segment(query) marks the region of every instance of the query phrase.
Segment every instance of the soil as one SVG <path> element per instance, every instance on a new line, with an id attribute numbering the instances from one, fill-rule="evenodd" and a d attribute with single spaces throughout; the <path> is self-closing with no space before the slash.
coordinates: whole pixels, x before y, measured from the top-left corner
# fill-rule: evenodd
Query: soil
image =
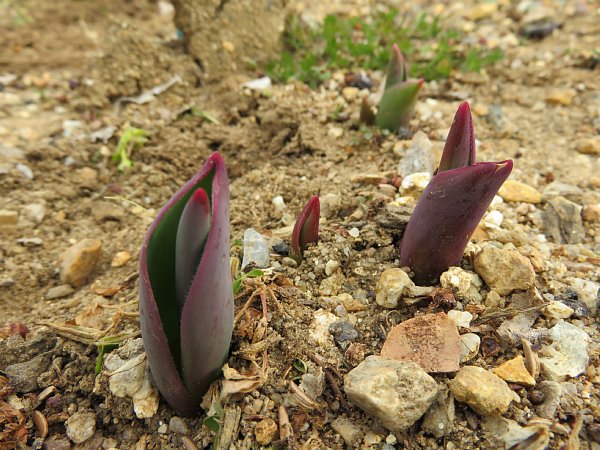
<path id="1" fill-rule="evenodd" d="M 95 435 L 75 448 L 183 448 L 181 435 L 163 428 L 176 414 L 162 401 L 154 418 L 135 419 L 131 401 L 113 397 L 96 371 L 97 347 L 79 329 L 139 335 L 136 275 L 140 245 L 154 214 L 198 169 L 213 150 L 223 154 L 230 175 L 232 255 L 241 259 L 243 231 L 251 227 L 276 241 L 289 241 L 290 225 L 311 195 L 319 194 L 323 202 L 320 242 L 308 250 L 301 266 L 295 267 L 273 250 L 272 267 L 261 280 L 247 280 L 235 304 L 239 311 L 254 292 L 268 291 L 267 357 L 250 345 L 263 313 L 259 294 L 235 329 L 229 366 L 243 371 L 254 360 L 267 371 L 267 379 L 254 391 L 232 397 L 224 408 L 241 414 L 238 433 L 233 434 L 230 448 L 258 448 L 255 426 L 269 418 L 279 423 L 278 406 L 288 397 L 289 381 L 300 374 L 292 363 L 304 360 L 310 373 L 326 372 L 327 383 L 312 407 L 287 406 L 294 437 L 285 443 L 275 434 L 274 446 L 304 448 L 346 448 L 346 444 L 330 425 L 338 416 L 348 418 L 378 448 L 499 448 L 482 426 L 482 418 L 458 402 L 453 431 L 440 440 L 420 430 L 418 424 L 395 436 L 343 397 L 343 376 L 369 354 L 379 354 L 390 326 L 420 314 L 442 310 L 429 299 L 391 312 L 375 304 L 375 288 L 382 271 L 399 265 L 398 246 L 405 220 L 384 217 L 397 192 L 397 167 L 410 143 L 410 136 L 401 137 L 358 127 L 360 96 L 347 88 L 343 71 L 315 91 L 296 81 L 259 92 L 240 86 L 251 78 L 247 74 L 226 75 L 214 83 L 200 84 L 201 70 L 176 39 L 172 12 L 165 3 L 140 0 L 93 2 L 19 0 L 0 3 L 0 23 L 4 30 L 0 54 L 0 209 L 19 213 L 18 225 L 0 227 L 0 369 L 25 362 L 30 377 L 16 387 L 11 402 L 21 401 L 27 437 L 22 445 L 39 449 L 43 442 L 34 423 L 34 409 L 43 413 L 50 424 L 45 448 L 71 448 L 64 422 L 77 411 L 92 411 L 95 418 Z M 421 2 L 419 8 L 440 14 L 475 40 L 503 46 L 505 58 L 478 73 L 455 73 L 449 80 L 426 83 L 408 133 L 425 132 L 438 155 L 459 102 L 468 99 L 474 112 L 479 161 L 515 160 L 512 176 L 543 193 L 552 189 L 589 210 L 583 242 L 576 244 L 540 243 L 545 205 L 505 202 L 497 207 L 504 216 L 502 231 L 481 229 L 476 244 L 494 240 L 511 244 L 535 262 L 539 293 L 560 299 L 569 295 L 572 277 L 598 282 L 600 275 L 600 229 L 597 206 L 600 201 L 600 157 L 582 152 L 582 141 L 600 135 L 600 78 L 599 74 L 600 22 L 598 2 L 542 2 L 550 18 L 562 26 L 542 40 L 520 38 L 523 16 L 516 6 L 500 1 L 498 9 L 475 17 L 476 1 L 457 4 Z M 592 338 L 588 371 L 571 380 L 553 420 L 550 448 L 562 448 L 577 417 L 583 417 L 580 448 L 597 448 L 600 418 L 598 323 L 587 311 L 577 322 Z M 91 279 L 63 298 L 46 299 L 50 289 L 62 284 L 59 275 L 60 254 L 86 237 L 102 240 L 102 255 Z M 310 338 L 316 311 L 328 311 L 353 324 L 359 336 L 349 351 L 331 339 L 318 345 Z M 120 173 L 111 159 L 120 132 L 128 124 L 148 131 L 151 139 L 132 155 L 134 166 Z M 341 5 L 336 2 L 304 2 L 293 7 L 311 17 L 322 18 L 325 12 L 348 14 L 368 12 L 369 2 L 357 1 Z M 524 426 L 533 416 L 532 390 L 511 385 L 522 399 L 504 415 Z M 209 447 L 215 437 L 202 423 L 205 413 L 183 419 L 197 447 Z M 491 369 L 519 353 L 510 346 L 485 357 L 481 352 L 470 364 Z M 145 104 L 125 100 L 177 77 L 175 83 Z M 339 294 L 350 294 L 361 306 L 349 312 L 342 309 Z M 116 134 L 92 142 L 89 135 L 112 124 Z M 117 252 L 129 252 L 131 260 L 118 268 L 110 264 Z M 493 338 L 503 315 L 496 312 L 493 326 L 479 334 Z M 53 385 L 52 397 L 39 401 L 38 393 Z M 287 206 L 280 212 L 272 202 L 279 195 Z M 481 304 L 475 318 L 486 317 L 486 306 Z M 416 15 L 417 5 L 413 1 L 406 14 Z M 552 326 L 540 317 L 535 327 Z M 376 87 L 383 74 L 371 73 Z M 452 377 L 435 375 L 440 384 Z M 462 267 L 472 267 L 467 254 Z M 28 327 L 25 340 L 17 334 Z M 367 448 L 362 438 L 356 446 Z"/>

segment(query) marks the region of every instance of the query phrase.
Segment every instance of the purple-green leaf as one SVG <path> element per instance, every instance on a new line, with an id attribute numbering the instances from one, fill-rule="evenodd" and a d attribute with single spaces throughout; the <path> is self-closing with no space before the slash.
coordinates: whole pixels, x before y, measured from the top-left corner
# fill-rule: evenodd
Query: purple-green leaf
<path id="1" fill-rule="evenodd" d="M 227 174 L 223 160 L 218 153 L 213 153 L 195 176 L 178 191 L 159 212 L 147 232 L 140 254 L 140 320 L 145 349 L 153 376 L 162 395 L 178 413 L 188 415 L 198 410 L 201 397 L 219 372 L 227 356 L 233 325 L 233 303 L 232 282 L 229 267 L 229 195 Z M 191 264 L 195 269 L 181 268 L 181 264 Z M 206 230 L 206 219 L 210 226 Z M 178 288 L 178 284 L 189 288 Z M 190 248 L 185 248 L 185 240 Z M 179 269 L 187 273 L 180 274 Z"/>
<path id="2" fill-rule="evenodd" d="M 407 81 L 409 73 L 409 66 L 396 43 L 392 48 L 392 56 L 388 65 L 385 89 L 386 90 L 400 83 Z"/>
<path id="3" fill-rule="evenodd" d="M 457 113 L 450 132 L 438 173 L 434 176 L 422 194 L 405 230 L 401 245 L 400 258 L 401 265 L 410 267 L 414 274 L 414 279 L 417 283 L 428 284 L 436 282 L 440 275 L 451 266 L 458 265 L 471 236 L 498 190 L 511 172 L 513 165 L 512 161 L 475 163 L 475 148 L 471 116 L 468 104 L 463 103 Z"/>
<path id="4" fill-rule="evenodd" d="M 314 194 L 308 202 L 298 217 L 294 226 L 291 238 L 291 256 L 300 262 L 303 257 L 303 253 L 309 243 L 317 243 L 319 234 L 320 201 L 318 196 Z"/>
<path id="5" fill-rule="evenodd" d="M 406 126 L 409 122 L 414 110 L 419 92 L 423 84 L 423 80 L 411 80 L 395 85 L 385 90 L 378 107 L 375 124 L 380 128 L 395 131 L 402 126 Z"/>

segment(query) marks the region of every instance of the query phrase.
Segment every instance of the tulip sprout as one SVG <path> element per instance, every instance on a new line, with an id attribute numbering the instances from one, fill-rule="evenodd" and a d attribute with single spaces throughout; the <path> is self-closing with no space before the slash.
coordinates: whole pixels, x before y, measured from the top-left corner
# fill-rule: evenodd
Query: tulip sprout
<path id="1" fill-rule="evenodd" d="M 308 202 L 298 217 L 294 226 L 291 239 L 291 255 L 297 262 L 301 262 L 303 258 L 303 254 L 308 244 L 317 242 L 319 234 L 320 200 L 318 196 L 314 194 Z"/>
<path id="2" fill-rule="evenodd" d="M 442 273 L 452 266 L 458 265 L 470 238 L 498 190 L 510 174 L 513 164 L 511 160 L 496 162 L 476 162 L 475 153 L 475 143 L 471 112 L 467 102 L 463 102 L 457 111 L 446 142 L 438 171 L 423 192 L 406 228 L 401 245 L 400 258 L 401 265 L 410 267 L 414 273 L 415 281 L 422 284 L 434 283 Z"/>
<path id="3" fill-rule="evenodd" d="M 232 281 L 229 266 L 229 190 L 226 169 L 220 154 L 213 153 L 197 174 L 182 187 L 159 212 L 147 232 L 140 254 L 140 320 L 145 349 L 154 379 L 164 398 L 180 414 L 189 415 L 198 409 L 201 397 L 218 374 L 227 357 L 233 328 L 233 300 Z"/>

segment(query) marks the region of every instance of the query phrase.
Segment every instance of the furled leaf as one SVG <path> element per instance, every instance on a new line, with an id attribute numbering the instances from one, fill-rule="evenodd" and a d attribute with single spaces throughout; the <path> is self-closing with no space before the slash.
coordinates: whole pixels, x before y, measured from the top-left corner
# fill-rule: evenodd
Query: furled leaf
<path id="1" fill-rule="evenodd" d="M 409 80 L 386 89 L 379 104 L 375 123 L 380 128 L 395 131 L 402 126 L 406 126 L 410 120 L 417 100 L 418 94 L 423 84 L 423 80 Z"/>
<path id="2" fill-rule="evenodd" d="M 407 81 L 409 73 L 409 66 L 396 43 L 392 48 L 392 56 L 388 66 L 385 87 L 385 91 L 398 84 Z"/>
<path id="3" fill-rule="evenodd" d="M 415 274 L 414 279 L 417 283 L 427 284 L 435 282 L 441 274 L 451 266 L 458 265 L 470 238 L 496 193 L 512 170 L 512 161 L 509 160 L 497 163 L 477 163 L 470 166 L 442 171 L 434 176 L 422 194 L 406 228 L 402 242 L 400 256 L 400 265 L 409 266 Z"/>
<path id="4" fill-rule="evenodd" d="M 451 169 L 468 166 L 475 163 L 476 157 L 475 141 L 472 118 L 468 102 L 464 101 L 459 107 L 456 113 L 446 141 L 438 170 L 439 172 Z"/>
<path id="5" fill-rule="evenodd" d="M 319 226 L 320 206 L 319 197 L 315 194 L 308 202 L 298 217 L 294 226 L 291 239 L 291 256 L 301 262 L 303 253 L 309 243 L 317 243 L 319 234 Z"/>

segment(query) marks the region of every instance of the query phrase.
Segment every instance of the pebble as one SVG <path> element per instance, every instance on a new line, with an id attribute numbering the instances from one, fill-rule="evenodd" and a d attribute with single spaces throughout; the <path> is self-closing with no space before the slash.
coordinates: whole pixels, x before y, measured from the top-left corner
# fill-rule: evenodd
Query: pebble
<path id="1" fill-rule="evenodd" d="M 266 418 L 257 423 L 254 430 L 255 437 L 258 444 L 263 445 L 268 445 L 272 442 L 276 435 L 278 431 L 278 427 L 274 420 L 270 418 Z"/>
<path id="2" fill-rule="evenodd" d="M 342 438 L 349 447 L 354 447 L 359 441 L 363 434 L 360 428 L 355 425 L 349 420 L 343 417 L 337 417 L 331 424 L 332 429 L 338 434 L 342 437 Z"/>
<path id="3" fill-rule="evenodd" d="M 278 196 L 274 197 L 272 201 L 273 206 L 276 211 L 281 212 L 285 210 L 286 209 L 286 205 L 284 200 L 282 196 Z"/>
<path id="4" fill-rule="evenodd" d="M 22 208 L 23 215 L 27 218 L 33 221 L 34 223 L 39 224 L 42 222 L 45 216 L 45 208 L 44 204 L 38 203 L 34 203 L 26 205 Z"/>
<path id="5" fill-rule="evenodd" d="M 492 210 L 487 213 L 483 219 L 483 223 L 486 228 L 495 229 L 499 229 L 503 222 L 504 216 L 501 212 L 496 210 Z"/>
<path id="6" fill-rule="evenodd" d="M 510 202 L 522 202 L 534 204 L 539 204 L 542 200 L 542 194 L 534 188 L 524 183 L 514 180 L 506 180 L 497 193 L 504 200 Z"/>
<path id="7" fill-rule="evenodd" d="M 102 242 L 97 239 L 83 239 L 63 252 L 60 257 L 60 278 L 63 283 L 67 283 L 76 288 L 81 287 L 93 273 L 102 254 Z"/>
<path id="8" fill-rule="evenodd" d="M 16 242 L 25 247 L 33 247 L 40 246 L 43 244 L 43 240 L 40 238 L 35 237 L 31 238 L 18 238 Z"/>
<path id="9" fill-rule="evenodd" d="M 19 214 L 15 211 L 0 209 L 0 229 L 4 228 L 8 228 L 15 227 L 18 223 Z"/>
<path id="10" fill-rule="evenodd" d="M 581 206 L 562 197 L 558 196 L 549 200 L 543 216 L 545 234 L 550 237 L 557 243 L 575 244 L 583 242 L 585 238 L 585 230 L 583 226 L 581 214 L 583 210 Z"/>
<path id="11" fill-rule="evenodd" d="M 157 431 L 160 434 L 166 434 L 168 431 L 168 425 L 163 423 L 158 426 Z"/>
<path id="12" fill-rule="evenodd" d="M 188 433 L 188 428 L 184 420 L 179 417 L 175 416 L 174 416 L 169 420 L 169 424 L 168 426 L 169 428 L 172 432 L 180 434 L 185 435 Z"/>
<path id="13" fill-rule="evenodd" d="M 125 212 L 123 208 L 119 205 L 113 202 L 105 201 L 98 201 L 93 203 L 92 210 L 92 214 L 96 221 L 101 222 L 108 221 L 106 220 L 121 221 L 125 216 Z"/>
<path id="14" fill-rule="evenodd" d="M 415 363 L 407 361 L 396 361 L 373 355 L 368 357 L 344 377 L 344 390 L 350 401 L 368 413 L 379 419 L 386 428 L 393 432 L 401 432 L 414 424 L 427 410 L 434 401 L 438 391 L 437 382 Z"/>
<path id="15" fill-rule="evenodd" d="M 262 235 L 253 229 L 250 228 L 245 230 L 244 235 L 244 242 L 243 259 L 241 267 L 243 270 L 248 264 L 252 263 L 259 268 L 268 268 L 270 265 L 270 257 L 268 244 Z"/>
<path id="16" fill-rule="evenodd" d="M 342 350 L 346 350 L 352 341 L 358 339 L 359 335 L 358 333 L 351 323 L 344 321 L 337 321 L 329 326 L 329 332 L 333 335 L 335 342 L 339 345 Z"/>
<path id="17" fill-rule="evenodd" d="M 421 424 L 421 430 L 432 434 L 438 438 L 445 436 L 451 432 L 453 428 L 453 424 L 455 417 L 455 407 L 454 398 L 452 394 L 446 386 L 443 386 L 440 390 L 433 404 L 427 411 Z"/>
<path id="18" fill-rule="evenodd" d="M 544 307 L 543 314 L 547 317 L 551 319 L 566 319 L 573 315 L 574 311 L 573 309 L 559 301 L 551 301 Z"/>
<path id="19" fill-rule="evenodd" d="M 335 217 L 338 213 L 342 205 L 342 198 L 339 194 L 328 193 L 327 194 L 320 196 L 320 209 L 321 216 L 327 218 L 331 218 Z"/>
<path id="20" fill-rule="evenodd" d="M 402 270 L 398 268 L 392 268 L 390 269 L 386 269 L 381 275 L 376 286 L 376 303 L 385 308 L 397 308 L 402 297 L 405 287 L 415 285 L 408 275 Z"/>
<path id="21" fill-rule="evenodd" d="M 322 309 L 318 309 L 314 314 L 313 320 L 309 328 L 309 336 L 316 344 L 323 347 L 326 346 L 331 345 L 332 337 L 329 331 L 329 327 L 340 319 L 335 315 Z"/>
<path id="22" fill-rule="evenodd" d="M 327 276 L 331 276 L 339 267 L 339 263 L 337 261 L 333 260 L 328 260 L 325 266 L 325 273 Z"/>
<path id="23" fill-rule="evenodd" d="M 473 333 L 468 333 L 461 335 L 460 350 L 460 364 L 471 360 L 476 357 L 479 352 L 480 347 L 481 343 L 481 338 L 477 334 Z"/>
<path id="24" fill-rule="evenodd" d="M 330 127 L 327 133 L 328 137 L 335 139 L 339 138 L 343 135 L 344 131 L 344 129 L 340 127 L 332 127 L 334 126 Z"/>
<path id="25" fill-rule="evenodd" d="M 467 311 L 449 310 L 447 314 L 448 318 L 454 322 L 457 327 L 465 328 L 469 328 L 471 320 L 473 319 L 473 315 Z"/>
<path id="26" fill-rule="evenodd" d="M 109 388 L 112 394 L 120 398 L 128 396 L 133 396 L 141 387 L 146 365 L 146 353 L 142 353 L 137 356 L 124 362 L 117 354 L 110 354 L 106 359 L 106 366 L 111 372 L 109 376 Z M 118 366 L 115 370 L 112 368 Z"/>
<path id="27" fill-rule="evenodd" d="M 584 221 L 596 223 L 600 222 L 600 204 L 590 204 L 584 206 L 582 212 L 582 218 Z"/>
<path id="28" fill-rule="evenodd" d="M 559 382 L 543 380 L 538 384 L 537 389 L 543 394 L 543 402 L 536 406 L 536 412 L 540 417 L 548 419 L 553 419 L 560 402 L 562 390 Z"/>
<path id="29" fill-rule="evenodd" d="M 349 230 L 348 229 L 348 234 L 352 237 L 354 238 L 358 238 L 360 235 L 360 231 L 358 228 L 354 227 Z"/>
<path id="30" fill-rule="evenodd" d="M 115 254 L 111 262 L 111 267 L 116 268 L 121 267 L 125 265 L 130 261 L 132 257 L 130 253 L 126 251 L 120 251 Z"/>
<path id="31" fill-rule="evenodd" d="M 594 281 L 577 278 L 570 279 L 570 284 L 578 295 L 580 300 L 589 310 L 591 315 L 594 316 L 597 314 L 600 298 L 600 283 Z"/>
<path id="32" fill-rule="evenodd" d="M 552 91 L 547 95 L 545 99 L 546 103 L 556 105 L 569 106 L 572 102 L 577 92 L 573 89 L 568 88 L 566 89 L 556 89 Z"/>
<path id="33" fill-rule="evenodd" d="M 17 163 L 15 167 L 20 172 L 28 179 L 31 180 L 35 177 L 32 171 L 27 165 L 19 163 Z"/>
<path id="34" fill-rule="evenodd" d="M 432 150 L 432 143 L 424 132 L 418 130 L 413 137 L 410 146 L 403 155 L 398 165 L 397 172 L 403 178 L 415 173 L 425 173 L 432 174 L 435 168 L 435 162 Z"/>
<path id="35" fill-rule="evenodd" d="M 65 422 L 66 428 L 66 433 L 70 440 L 77 444 L 81 444 L 93 436 L 96 428 L 96 417 L 93 412 L 85 411 L 80 411 L 75 413 Z"/>
<path id="36" fill-rule="evenodd" d="M 600 136 L 595 136 L 597 137 L 580 139 L 576 144 L 576 151 L 583 154 L 594 155 L 600 155 Z"/>
<path id="37" fill-rule="evenodd" d="M 9 365 L 4 368 L 4 372 L 9 378 L 16 391 L 20 393 L 25 393 L 34 391 L 38 389 L 38 384 L 37 379 L 40 374 L 48 370 L 51 363 L 50 354 L 45 352 L 44 354 L 37 356 L 23 362 Z"/>
<path id="38" fill-rule="evenodd" d="M 514 358 L 491 370 L 492 372 L 507 382 L 514 383 L 530 387 L 534 387 L 536 383 L 535 380 L 526 368 L 524 360 L 521 355 L 518 355 Z"/>
<path id="39" fill-rule="evenodd" d="M 481 281 L 477 275 L 458 267 L 452 266 L 440 276 L 440 283 L 443 288 L 451 289 L 456 296 L 463 297 L 468 294 L 472 286 L 481 286 Z"/>
<path id="40" fill-rule="evenodd" d="M 562 381 L 567 377 L 576 377 L 585 372 L 589 359 L 588 350 L 590 339 L 587 333 L 578 327 L 562 320 L 550 329 L 549 337 L 553 340 L 551 345 L 543 347 L 540 353 L 540 364 L 542 375 L 546 380 L 555 381 Z"/>
<path id="41" fill-rule="evenodd" d="M 497 11 L 498 7 L 498 3 L 477 3 L 472 6 L 468 8 L 467 18 L 473 21 L 477 21 L 491 16 Z"/>
<path id="42" fill-rule="evenodd" d="M 281 262 L 283 266 L 294 268 L 298 267 L 298 264 L 296 260 L 290 257 L 287 256 L 283 258 Z"/>
<path id="43" fill-rule="evenodd" d="M 46 295 L 46 300 L 50 300 L 62 298 L 69 296 L 75 291 L 69 284 L 64 284 L 62 285 L 56 286 L 49 289 Z"/>
<path id="44" fill-rule="evenodd" d="M 425 189 L 429 182 L 431 178 L 431 174 L 428 172 L 419 172 L 417 173 L 413 173 L 403 178 L 400 188 L 400 192 L 404 195 L 413 194 L 419 194 Z"/>
<path id="45" fill-rule="evenodd" d="M 76 173 L 76 177 L 81 184 L 85 184 L 95 182 L 98 176 L 98 172 L 91 168 L 87 167 L 83 167 L 78 169 Z"/>
<path id="46" fill-rule="evenodd" d="M 345 100 L 349 102 L 350 102 L 354 101 L 357 97 L 360 91 L 357 87 L 346 87 L 342 89 L 342 94 Z"/>
<path id="47" fill-rule="evenodd" d="M 381 356 L 394 360 L 414 362 L 427 372 L 454 372 L 458 370 L 460 357 L 460 337 L 454 322 L 444 313 L 421 315 L 392 327 L 381 350 Z"/>
<path id="48" fill-rule="evenodd" d="M 504 414 L 513 400 L 519 402 L 519 396 L 509 388 L 506 382 L 496 375 L 482 368 L 474 366 L 464 366 L 458 372 L 455 378 L 449 382 L 449 386 L 456 400 L 467 404 L 477 412 L 483 415 L 497 415 Z"/>
<path id="49" fill-rule="evenodd" d="M 482 277 L 489 287 L 501 295 L 506 295 L 515 290 L 526 290 L 535 285 L 535 273 L 532 265 L 529 259 L 514 250 L 501 249 L 491 246 L 487 246 L 475 255 L 474 262 L 475 271 Z"/>

